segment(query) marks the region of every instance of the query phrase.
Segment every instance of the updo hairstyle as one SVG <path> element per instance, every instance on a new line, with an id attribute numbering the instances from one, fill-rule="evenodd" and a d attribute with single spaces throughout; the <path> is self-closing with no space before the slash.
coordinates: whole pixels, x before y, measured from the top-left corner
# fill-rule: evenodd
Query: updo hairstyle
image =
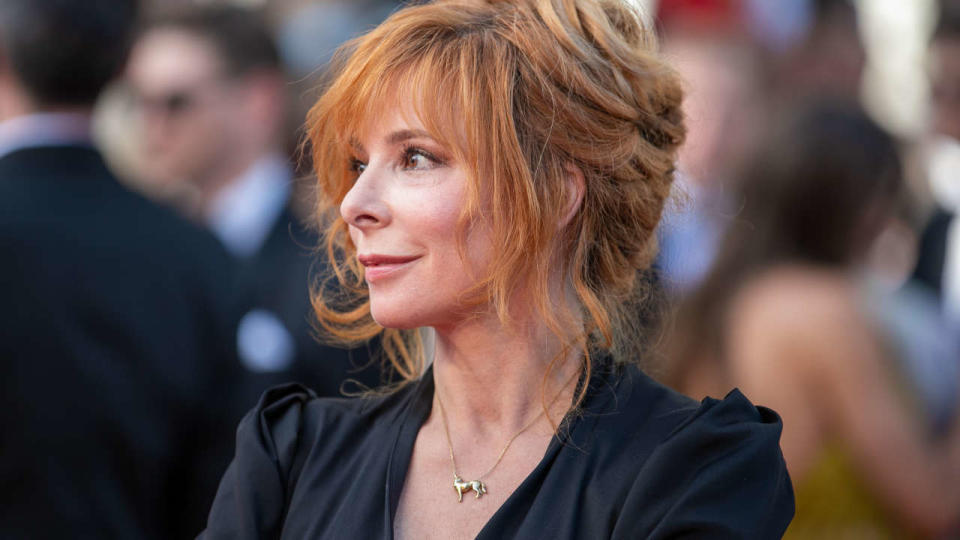
<path id="1" fill-rule="evenodd" d="M 312 156 L 319 183 L 319 216 L 325 231 L 325 251 L 334 269 L 330 280 L 315 287 L 314 304 L 323 332 L 344 343 L 356 343 L 379 336 L 388 361 L 403 383 L 418 378 L 424 369 L 424 354 L 418 331 L 381 328 L 371 317 L 368 291 L 346 225 L 338 210 L 355 177 L 349 166 L 354 144 L 372 120 L 395 108 L 411 107 L 433 139 L 444 145 L 469 174 L 468 198 L 457 231 L 462 246 L 471 223 L 482 216 L 489 222 L 496 247 L 489 270 L 463 300 L 465 305 L 492 309 L 508 324 L 511 293 L 521 287 L 530 292 L 537 311 L 568 352 L 574 347 L 582 349 L 584 374 L 589 375 L 591 355 L 608 354 L 621 363 L 640 360 L 637 305 L 645 290 L 643 275 L 656 253 L 655 231 L 672 183 L 677 150 L 685 135 L 681 110 L 682 88 L 677 75 L 657 57 L 654 37 L 628 3 L 612 0 L 444 0 L 401 9 L 374 30 L 346 44 L 336 55 L 329 85 L 309 114 L 307 126 Z M 579 169 L 586 184 L 581 206 L 570 222 L 561 228 L 571 190 L 570 171 Z M 567 278 L 577 305 L 559 306 L 551 300 L 550 275 L 558 268 Z"/>

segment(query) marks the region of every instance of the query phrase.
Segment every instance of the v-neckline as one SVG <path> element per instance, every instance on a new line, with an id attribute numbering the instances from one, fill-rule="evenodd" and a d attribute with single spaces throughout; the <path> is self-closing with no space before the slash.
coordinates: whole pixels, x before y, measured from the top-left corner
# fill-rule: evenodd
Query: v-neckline
<path id="1" fill-rule="evenodd" d="M 434 390 L 433 366 L 430 366 L 416 383 L 398 426 L 388 459 L 384 493 L 387 514 L 384 520 L 384 538 L 394 540 L 394 525 L 400 500 L 410 466 L 415 443 L 420 430 L 431 413 Z M 492 534 L 490 530 L 500 520 L 503 513 L 513 505 L 518 494 L 529 491 L 529 484 L 544 475 L 552 462 L 556 459 L 565 443 L 555 434 L 552 438 L 543 456 L 538 463 L 491 516 L 476 536 L 474 540 L 481 540 Z M 565 431 L 575 447 L 580 447 L 583 441 L 576 435 L 589 433 L 596 421 L 596 416 L 580 414 L 574 417 Z M 592 388 L 600 376 L 596 362 L 589 383 Z M 589 391 L 581 408 L 586 413 L 592 406 Z"/>

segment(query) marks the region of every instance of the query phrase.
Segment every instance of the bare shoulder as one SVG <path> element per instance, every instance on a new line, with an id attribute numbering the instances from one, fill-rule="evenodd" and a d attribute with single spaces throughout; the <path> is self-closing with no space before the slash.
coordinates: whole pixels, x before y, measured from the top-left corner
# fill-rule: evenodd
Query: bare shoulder
<path id="1" fill-rule="evenodd" d="M 858 303 L 859 294 L 855 284 L 842 273 L 810 266 L 790 265 L 771 269 L 757 276 L 738 292 L 731 303 L 728 318 L 729 346 L 736 348 L 742 346 L 750 347 L 752 353 L 745 357 L 766 358 L 773 355 L 785 361 L 795 359 L 805 366 L 820 369 L 817 360 L 829 360 L 837 345 L 864 340 L 868 335 L 867 322 Z"/>
<path id="2" fill-rule="evenodd" d="M 819 334 L 824 331 L 843 331 L 833 325 L 838 321 L 862 320 L 862 314 L 858 305 L 858 291 L 854 283 L 838 272 L 810 266 L 795 266 L 791 265 L 774 268 L 758 275 L 738 292 L 731 303 L 729 315 L 732 322 L 758 324 L 769 330 L 775 326 L 793 333 L 811 330 Z"/>

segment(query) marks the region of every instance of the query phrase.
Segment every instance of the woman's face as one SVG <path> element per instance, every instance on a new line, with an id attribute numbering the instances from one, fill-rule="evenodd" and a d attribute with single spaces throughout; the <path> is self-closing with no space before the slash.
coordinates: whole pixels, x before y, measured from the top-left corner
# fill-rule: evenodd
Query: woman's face
<path id="1" fill-rule="evenodd" d="M 457 324 L 465 315 L 461 300 L 463 294 L 483 272 L 490 253 L 489 236 L 483 224 L 473 223 L 469 230 L 465 248 L 467 261 L 462 260 L 458 249 L 456 227 L 466 200 L 468 177 L 462 165 L 454 161 L 450 152 L 430 136 L 413 114 L 402 114 L 397 110 L 388 110 L 367 130 L 362 140 L 355 142 L 351 167 L 357 174 L 355 183 L 341 203 L 340 212 L 347 224 L 369 287 L 372 316 L 381 326 L 394 328 L 441 327 Z"/>

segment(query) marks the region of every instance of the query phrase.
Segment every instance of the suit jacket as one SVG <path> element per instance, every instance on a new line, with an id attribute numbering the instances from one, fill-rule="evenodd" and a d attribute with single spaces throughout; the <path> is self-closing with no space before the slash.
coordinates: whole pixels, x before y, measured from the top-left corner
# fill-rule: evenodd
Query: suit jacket
<path id="1" fill-rule="evenodd" d="M 380 379 L 379 365 L 375 363 L 369 349 L 365 347 L 349 350 L 324 345 L 318 340 L 310 298 L 310 286 L 327 267 L 316 251 L 318 235 L 297 218 L 289 208 L 285 208 L 258 252 L 242 262 L 240 285 L 245 294 L 245 303 L 252 309 L 263 310 L 276 316 L 292 337 L 293 352 L 290 364 L 276 371 L 253 374 L 248 378 L 247 404 L 238 414 L 246 412 L 266 389 L 273 385 L 294 381 L 306 385 L 322 396 L 340 396 L 342 389 L 349 390 L 357 388 L 343 383 L 351 378 L 367 387 L 377 386 Z"/>
<path id="2" fill-rule="evenodd" d="M 184 538 L 197 533 L 229 455 L 236 418 L 225 416 L 234 408 L 227 392 L 236 376 L 230 295 L 234 280 L 231 262 L 214 238 L 120 185 L 92 147 L 62 146 L 21 149 L 0 158 L 0 396 L 0 533 L 1 538 Z"/>
<path id="3" fill-rule="evenodd" d="M 912 277 L 918 282 L 928 287 L 940 297 L 943 291 L 943 274 L 946 257 L 947 239 L 950 224 L 954 216 L 941 209 L 937 209 L 923 229 L 918 250 L 918 259 Z"/>

